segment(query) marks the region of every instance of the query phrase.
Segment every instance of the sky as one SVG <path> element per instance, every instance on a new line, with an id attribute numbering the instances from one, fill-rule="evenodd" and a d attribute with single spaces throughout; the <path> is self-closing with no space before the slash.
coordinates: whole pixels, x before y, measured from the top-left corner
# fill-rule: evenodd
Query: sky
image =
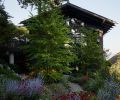
<path id="1" fill-rule="evenodd" d="M 117 53 L 120 52 L 120 44 L 119 46 L 120 40 L 120 11 L 119 13 L 120 7 L 120 0 L 69 0 L 70 2 L 71 3 L 72 3 L 83 8 L 98 14 L 108 18 L 112 20 L 117 22 L 116 26 L 111 29 L 108 33 L 104 35 L 104 47 L 105 49 L 109 49 L 111 54 L 111 56 L 112 56 Z M 24 9 L 19 6 L 17 0 L 5 0 L 4 5 L 5 3 L 5 10 L 14 18 L 11 18 L 12 22 L 17 25 L 19 25 L 18 23 L 21 21 L 26 19 L 30 17 L 31 15 L 30 13 L 31 11 L 33 15 L 36 14 L 36 10 L 32 10 L 32 12 L 30 7 L 28 9 Z"/>

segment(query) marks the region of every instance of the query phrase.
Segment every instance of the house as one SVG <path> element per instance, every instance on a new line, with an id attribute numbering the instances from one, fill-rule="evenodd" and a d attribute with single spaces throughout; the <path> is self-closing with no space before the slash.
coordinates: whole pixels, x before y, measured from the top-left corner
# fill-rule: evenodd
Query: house
<path id="1" fill-rule="evenodd" d="M 106 34 L 114 25 L 115 27 L 116 22 L 113 21 L 109 19 L 97 14 L 82 8 L 72 4 L 68 2 L 68 3 L 65 4 L 61 6 L 62 14 L 63 12 L 64 17 L 70 21 L 76 22 L 80 25 L 84 25 L 92 27 L 96 29 L 99 33 L 99 41 L 101 45 L 102 49 L 103 47 L 103 38 L 104 34 Z M 22 25 L 23 23 L 26 27 L 27 23 L 27 20 L 31 20 L 29 19 L 26 20 L 21 22 Z M 80 35 L 78 34 L 79 32 L 76 31 L 73 35 L 77 37 Z M 74 32 L 75 30 L 76 30 L 75 28 Z M 12 62 L 14 62 L 13 60 Z"/>
<path id="2" fill-rule="evenodd" d="M 102 16 L 87 10 L 82 8 L 70 3 L 67 3 L 63 5 L 62 8 L 62 12 L 64 15 L 65 16 L 71 18 L 75 18 L 79 20 L 83 23 L 85 24 L 83 25 L 89 26 L 95 28 L 98 32 L 99 30 L 100 42 L 100 43 L 103 49 L 103 38 L 104 34 L 106 34 L 114 25 L 115 27 L 116 22 L 114 22 L 114 21 Z"/>
<path id="3" fill-rule="evenodd" d="M 95 28 L 98 32 L 99 30 L 100 42 L 100 43 L 103 49 L 103 35 L 107 33 L 114 25 L 115 27 L 116 22 L 107 18 L 92 12 L 77 6 L 68 2 L 66 4 L 62 5 L 61 9 L 64 16 L 67 18 L 67 17 L 79 20 L 81 23 L 82 24 L 86 25 L 87 26 L 88 26 Z M 26 21 L 27 20 L 23 21 L 20 23 L 25 25 L 27 24 Z"/>

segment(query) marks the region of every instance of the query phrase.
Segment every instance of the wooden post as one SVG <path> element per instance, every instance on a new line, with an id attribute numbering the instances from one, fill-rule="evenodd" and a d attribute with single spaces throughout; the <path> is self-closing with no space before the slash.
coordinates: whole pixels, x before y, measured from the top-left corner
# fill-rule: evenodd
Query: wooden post
<path id="1" fill-rule="evenodd" d="M 103 50 L 103 31 L 98 29 L 96 31 L 100 32 L 99 33 L 99 43 Z"/>
<path id="2" fill-rule="evenodd" d="M 100 44 L 103 50 L 103 31 L 100 30 L 99 33 Z"/>

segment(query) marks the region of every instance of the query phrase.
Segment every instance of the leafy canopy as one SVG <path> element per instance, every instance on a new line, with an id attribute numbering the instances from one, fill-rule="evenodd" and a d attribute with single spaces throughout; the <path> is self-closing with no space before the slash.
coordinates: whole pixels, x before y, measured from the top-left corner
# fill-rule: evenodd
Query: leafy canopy
<path id="1" fill-rule="evenodd" d="M 8 15 L 6 11 L 5 11 L 3 6 L 1 4 L 0 7 L 0 43 L 4 42 L 9 41 L 9 40 L 13 35 L 12 31 L 15 29 L 15 26 L 11 23 L 8 21 L 9 16 Z"/>
<path id="2" fill-rule="evenodd" d="M 27 26 L 30 32 L 31 33 L 27 36 L 30 40 L 30 44 L 27 46 L 26 47 L 30 54 L 31 55 L 29 55 L 33 63 L 33 67 L 32 68 L 36 71 L 46 75 L 47 76 L 51 77 L 56 80 L 57 77 L 60 76 L 59 78 L 60 78 L 62 74 L 70 71 L 69 66 L 70 62 L 72 62 L 74 57 L 74 54 L 70 51 L 71 47 L 69 46 L 65 46 L 65 44 L 68 44 L 71 40 L 68 36 L 69 30 L 66 25 L 61 14 L 59 9 L 57 8 L 56 8 L 49 11 L 46 11 L 35 17 L 34 17 L 29 21 Z"/>

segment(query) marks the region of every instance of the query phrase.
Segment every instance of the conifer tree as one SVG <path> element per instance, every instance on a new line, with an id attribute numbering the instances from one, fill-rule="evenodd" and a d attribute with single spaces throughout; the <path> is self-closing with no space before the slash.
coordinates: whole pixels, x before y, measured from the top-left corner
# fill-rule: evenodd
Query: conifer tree
<path id="1" fill-rule="evenodd" d="M 0 4 L 0 59 L 1 59 L 3 55 L 4 57 L 6 53 L 5 49 L 8 44 L 13 37 L 14 36 L 14 32 L 13 32 L 15 28 L 15 26 L 11 23 L 10 23 L 8 19 L 9 19 L 10 16 L 8 14 L 4 9 L 4 6 Z"/>
<path id="2" fill-rule="evenodd" d="M 39 73 L 43 75 L 45 75 L 45 77 L 48 81 L 48 77 L 53 79 L 54 80 L 58 80 L 62 78 L 63 73 L 67 73 L 70 72 L 69 64 L 73 61 L 75 56 L 71 51 L 72 47 L 68 44 L 71 40 L 68 35 L 69 31 L 68 27 L 66 25 L 62 15 L 59 8 L 55 8 L 47 9 L 46 8 L 36 16 L 27 21 L 27 27 L 30 32 L 31 33 L 27 36 L 30 40 L 30 44 L 25 47 L 27 51 L 28 51 L 30 55 L 29 56 L 31 59 L 32 63 L 32 71 L 33 69 L 35 73 Z"/>

